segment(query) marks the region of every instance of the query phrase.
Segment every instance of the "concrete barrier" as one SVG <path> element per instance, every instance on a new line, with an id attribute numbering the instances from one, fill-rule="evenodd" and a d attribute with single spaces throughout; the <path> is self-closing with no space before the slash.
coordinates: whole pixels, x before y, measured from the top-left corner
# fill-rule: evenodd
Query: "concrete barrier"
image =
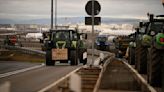
<path id="1" fill-rule="evenodd" d="M 45 57 L 46 53 L 42 51 L 38 50 L 34 50 L 27 48 L 14 46 L 7 46 L 1 45 L 0 48 L 3 48 L 11 50 L 16 50 L 26 54 L 35 55 L 43 57 Z"/>
<path id="2" fill-rule="evenodd" d="M 128 62 L 124 60 L 123 63 L 126 65 L 128 69 L 132 74 L 139 84 L 140 84 L 141 88 L 141 92 L 158 92 L 149 84 L 148 84 L 146 80 L 135 70 L 132 66 L 127 63 Z"/>

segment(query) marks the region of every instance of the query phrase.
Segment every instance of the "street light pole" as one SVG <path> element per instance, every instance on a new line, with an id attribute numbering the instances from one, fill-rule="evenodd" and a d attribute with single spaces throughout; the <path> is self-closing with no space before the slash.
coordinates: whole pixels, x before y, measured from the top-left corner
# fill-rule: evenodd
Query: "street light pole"
<path id="1" fill-rule="evenodd" d="M 51 0 L 51 31 L 53 28 L 53 0 Z"/>
<path id="2" fill-rule="evenodd" d="M 57 0 L 55 0 L 55 29 L 57 29 Z"/>

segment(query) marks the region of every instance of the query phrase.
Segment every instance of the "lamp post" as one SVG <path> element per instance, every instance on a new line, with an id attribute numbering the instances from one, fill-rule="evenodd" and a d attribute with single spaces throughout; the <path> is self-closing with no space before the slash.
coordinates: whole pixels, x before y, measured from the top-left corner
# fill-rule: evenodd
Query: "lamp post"
<path id="1" fill-rule="evenodd" d="M 54 13 L 53 8 L 53 0 L 51 0 L 51 29 L 53 29 L 53 11 Z M 57 29 L 57 0 L 55 0 L 55 29 Z"/>
<path id="2" fill-rule="evenodd" d="M 51 0 L 51 31 L 53 28 L 53 0 Z"/>
<path id="3" fill-rule="evenodd" d="M 57 29 L 57 0 L 55 0 L 55 29 Z"/>

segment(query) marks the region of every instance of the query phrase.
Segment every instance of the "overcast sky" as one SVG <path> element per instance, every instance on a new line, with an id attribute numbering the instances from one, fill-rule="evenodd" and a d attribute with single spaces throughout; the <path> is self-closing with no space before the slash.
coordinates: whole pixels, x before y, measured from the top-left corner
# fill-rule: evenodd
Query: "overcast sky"
<path id="1" fill-rule="evenodd" d="M 99 16 L 107 17 L 111 17 L 132 18 L 141 18 L 146 17 L 146 13 L 148 12 L 158 14 L 164 14 L 164 9 L 161 3 L 161 0 L 98 0 L 100 3 L 102 8 Z M 50 10 L 51 0 L 0 0 L 0 19 L 33 19 L 50 18 Z M 85 4 L 86 4 L 88 0 L 58 0 L 58 16 L 63 17 L 83 17 L 88 15 L 85 12 Z"/>

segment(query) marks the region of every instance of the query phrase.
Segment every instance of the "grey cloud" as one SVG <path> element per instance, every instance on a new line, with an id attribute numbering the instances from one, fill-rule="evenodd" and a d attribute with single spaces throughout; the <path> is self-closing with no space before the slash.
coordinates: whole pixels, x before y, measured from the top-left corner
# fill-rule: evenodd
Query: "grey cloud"
<path id="1" fill-rule="evenodd" d="M 145 16 L 146 13 L 149 12 L 153 13 L 158 14 L 164 13 L 164 10 L 161 3 L 161 0 L 99 0 L 100 3 L 102 7 L 102 9 L 99 16 L 129 16 L 134 17 L 141 16 Z M 11 18 L 22 19 L 26 18 L 26 19 L 45 18 L 49 18 L 50 14 L 50 4 L 51 0 L 0 0 L 0 18 Z M 86 4 L 88 0 L 58 0 L 58 16 L 87 16 L 87 14 L 85 12 L 85 4 Z"/>

